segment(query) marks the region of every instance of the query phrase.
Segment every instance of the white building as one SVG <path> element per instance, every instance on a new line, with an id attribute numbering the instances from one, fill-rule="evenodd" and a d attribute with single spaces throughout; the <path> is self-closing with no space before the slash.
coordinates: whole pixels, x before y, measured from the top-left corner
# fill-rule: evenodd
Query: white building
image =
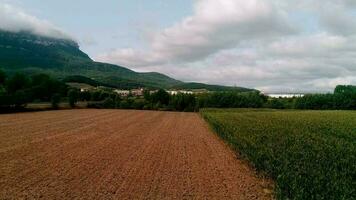
<path id="1" fill-rule="evenodd" d="M 127 96 L 131 93 L 130 92 L 129 90 L 119 90 L 115 89 L 114 92 L 118 94 L 120 96 Z"/>
<path id="2" fill-rule="evenodd" d="M 278 94 L 279 93 L 276 93 L 272 94 L 268 94 L 266 95 L 272 98 L 291 98 L 298 97 L 302 97 L 306 94 L 294 93 L 288 93 L 282 94 L 284 93 Z"/>
<path id="3" fill-rule="evenodd" d="M 143 96 L 144 90 L 145 89 L 141 88 L 139 89 L 135 89 L 131 90 L 131 94 L 134 96 Z"/>
<path id="4" fill-rule="evenodd" d="M 178 93 L 187 94 L 193 94 L 193 92 L 191 91 L 183 90 L 179 90 Z"/>
<path id="5" fill-rule="evenodd" d="M 166 91 L 171 95 L 177 95 L 178 93 L 178 91 L 174 90 L 168 90 L 170 91 Z"/>

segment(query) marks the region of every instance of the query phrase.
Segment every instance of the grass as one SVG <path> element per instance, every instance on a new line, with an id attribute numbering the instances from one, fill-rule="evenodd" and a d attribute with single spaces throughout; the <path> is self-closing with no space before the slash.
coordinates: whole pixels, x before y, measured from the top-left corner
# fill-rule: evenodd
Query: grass
<path id="1" fill-rule="evenodd" d="M 205 109 L 200 112 L 217 134 L 253 164 L 256 169 L 264 172 L 271 176 L 276 182 L 276 195 L 278 199 L 356 199 L 356 111 L 288 111 L 245 109 Z"/>

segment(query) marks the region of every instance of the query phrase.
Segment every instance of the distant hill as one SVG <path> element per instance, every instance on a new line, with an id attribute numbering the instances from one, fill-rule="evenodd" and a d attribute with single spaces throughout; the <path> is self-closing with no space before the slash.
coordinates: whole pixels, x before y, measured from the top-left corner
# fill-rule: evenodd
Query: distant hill
<path id="1" fill-rule="evenodd" d="M 127 88 L 140 87 L 161 87 L 166 88 L 177 84 L 181 84 L 182 82 L 171 78 L 162 74 L 156 73 L 138 73 L 120 66 L 103 63 L 95 62 L 89 58 L 89 56 L 80 50 L 79 46 L 76 42 L 68 40 L 50 38 L 31 34 L 27 32 L 11 33 L 13 32 L 0 31 L 0 67 L 9 73 L 20 71 L 28 73 L 47 73 L 60 78 L 64 78 L 68 76 L 80 75 L 90 78 L 99 82 L 117 87 Z"/>
<path id="2" fill-rule="evenodd" d="M 123 67 L 115 65 L 97 62 L 93 61 L 90 57 L 79 49 L 79 45 L 75 42 L 70 40 L 50 38 L 36 35 L 26 32 L 21 32 L 15 33 L 0 30 L 0 67 L 8 73 L 22 72 L 31 74 L 38 73 L 46 73 L 61 79 L 77 77 L 82 77 L 81 82 L 85 79 L 92 81 L 91 84 L 97 84 L 119 88 L 127 89 L 140 87 L 155 88 L 163 88 L 167 89 L 172 88 L 193 89 L 193 87 L 197 89 L 220 90 L 232 89 L 229 87 L 208 85 L 196 83 L 185 83 L 162 74 L 154 72 L 146 73 L 139 73 Z"/>
<path id="3" fill-rule="evenodd" d="M 191 82 L 189 83 L 184 83 L 173 86 L 172 89 L 192 90 L 195 89 L 205 89 L 211 91 L 234 91 L 245 92 L 253 90 L 251 89 L 240 87 L 223 86 L 217 85 L 212 85 L 200 83 Z"/>

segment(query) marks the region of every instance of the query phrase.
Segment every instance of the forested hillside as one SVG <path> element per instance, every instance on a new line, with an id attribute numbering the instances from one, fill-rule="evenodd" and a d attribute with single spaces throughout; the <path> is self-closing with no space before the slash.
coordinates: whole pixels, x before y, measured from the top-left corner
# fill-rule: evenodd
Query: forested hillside
<path id="1" fill-rule="evenodd" d="M 13 33 L 13 32 L 0 31 L 0 68 L 10 75 L 16 72 L 22 72 L 32 74 L 45 73 L 57 78 L 64 79 L 69 76 L 82 76 L 104 85 L 108 85 L 119 88 L 126 89 L 141 87 L 154 88 L 163 88 L 167 89 L 172 88 L 190 89 L 195 88 L 213 90 L 231 90 L 231 87 L 217 86 L 219 87 L 202 84 L 194 84 L 193 88 L 191 83 L 185 83 L 162 74 L 154 72 L 144 73 L 139 73 L 120 66 L 110 64 L 95 62 L 86 54 L 79 49 L 79 45 L 74 41 L 66 39 L 58 39 L 45 37 L 36 35 L 26 32 Z M 246 91 L 246 89 L 237 87 L 234 89 Z"/>

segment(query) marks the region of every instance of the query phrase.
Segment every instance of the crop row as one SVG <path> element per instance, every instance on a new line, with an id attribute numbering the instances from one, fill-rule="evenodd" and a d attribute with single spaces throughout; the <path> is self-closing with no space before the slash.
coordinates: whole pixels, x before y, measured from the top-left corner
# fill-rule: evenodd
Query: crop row
<path id="1" fill-rule="evenodd" d="M 265 172 L 276 181 L 276 195 L 278 199 L 356 199 L 356 112 L 348 111 L 286 111 L 242 109 L 206 109 L 201 111 L 202 115 L 218 135 L 222 137 L 235 150 L 251 162 L 257 170 Z"/>

